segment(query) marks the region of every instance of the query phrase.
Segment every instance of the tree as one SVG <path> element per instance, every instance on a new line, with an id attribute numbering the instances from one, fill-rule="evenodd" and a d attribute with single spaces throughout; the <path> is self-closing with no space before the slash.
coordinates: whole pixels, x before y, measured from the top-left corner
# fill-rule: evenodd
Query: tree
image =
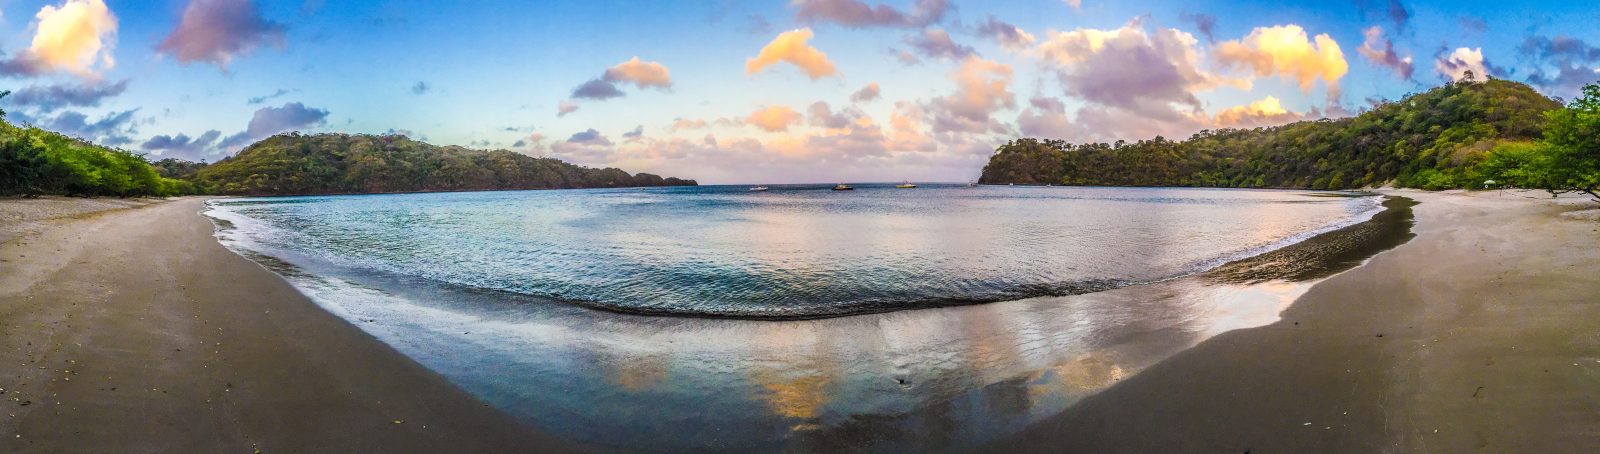
<path id="1" fill-rule="evenodd" d="M 1542 141 L 1532 144 L 1513 144 L 1496 147 L 1482 166 L 1484 173 L 1500 183 L 1516 187 L 1547 190 L 1553 195 L 1575 192 L 1586 194 L 1600 202 L 1600 84 L 1591 84 L 1584 87 L 1581 96 L 1569 103 L 1567 107 L 1546 113 L 1547 120 Z"/>

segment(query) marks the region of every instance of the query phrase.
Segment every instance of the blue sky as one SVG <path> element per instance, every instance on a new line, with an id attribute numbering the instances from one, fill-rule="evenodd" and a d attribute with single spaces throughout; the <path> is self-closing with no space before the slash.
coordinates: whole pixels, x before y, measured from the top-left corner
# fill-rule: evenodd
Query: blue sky
<path id="1" fill-rule="evenodd" d="M 1580 2 L 1433 2 L 1382 0 L 1295 2 L 1192 1 L 1146 2 L 1077 1 L 845 0 L 650 2 L 506 2 L 165 0 L 134 2 L 90 0 L 0 1 L 0 74 L 14 94 L 0 103 L 11 118 L 159 157 L 216 160 L 280 131 L 406 134 L 432 143 L 507 149 L 594 166 L 610 166 L 723 183 L 869 181 L 965 181 L 975 178 L 994 147 L 1019 135 L 1097 142 L 1186 136 L 1201 129 L 1265 126 L 1311 118 L 1351 115 L 1378 99 L 1394 99 L 1461 76 L 1462 71 L 1528 82 L 1547 95 L 1569 97 L 1584 83 L 1600 80 L 1599 6 Z"/>

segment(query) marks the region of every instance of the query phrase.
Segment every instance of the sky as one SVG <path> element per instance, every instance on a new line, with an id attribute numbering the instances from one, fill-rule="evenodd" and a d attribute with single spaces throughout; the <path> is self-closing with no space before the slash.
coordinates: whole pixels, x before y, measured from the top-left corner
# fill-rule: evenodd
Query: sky
<path id="1" fill-rule="evenodd" d="M 1589 2 L 1344 0 L 1294 2 L 1047 0 L 1004 2 L 948 0 L 611 1 L 201 0 L 0 0 L 0 87 L 13 92 L 0 103 L 10 121 L 31 124 L 151 156 L 216 161 L 266 137 L 283 132 L 401 134 L 430 143 L 512 151 L 582 164 L 730 184 L 901 180 L 962 182 L 974 180 L 996 147 L 1018 136 L 1093 142 L 1188 137 L 1199 130 L 1268 126 L 1309 119 L 1355 115 L 1372 105 L 1473 75 L 1526 82 L 1547 95 L 1569 99 L 1600 74 L 1600 5 Z"/>

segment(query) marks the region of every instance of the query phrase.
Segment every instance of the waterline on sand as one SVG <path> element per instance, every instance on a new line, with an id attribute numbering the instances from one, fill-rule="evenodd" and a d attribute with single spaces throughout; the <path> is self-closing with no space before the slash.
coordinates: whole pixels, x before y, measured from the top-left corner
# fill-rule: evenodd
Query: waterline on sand
<path id="1" fill-rule="evenodd" d="M 680 449 L 870 448 L 880 450 L 973 446 L 1016 431 L 1154 363 L 1220 332 L 1276 322 L 1278 313 L 1322 277 L 1349 265 L 1350 248 L 1392 242 L 1332 240 L 1353 235 L 1407 238 L 1410 219 L 1404 200 L 1390 199 L 1387 210 L 1368 221 L 1325 233 L 1266 254 L 1224 264 L 1211 273 L 1079 295 L 1039 297 L 981 305 L 786 322 L 639 316 L 596 311 L 503 292 L 448 285 L 400 275 L 378 276 L 321 269 L 311 274 L 294 266 L 295 257 L 259 261 L 280 273 L 320 305 L 439 372 L 491 404 L 542 429 L 583 442 L 602 445 Z M 1271 276 L 1274 268 L 1250 261 L 1282 262 L 1281 255 L 1309 262 L 1329 258 L 1321 273 L 1294 273 L 1300 280 Z M 238 251 L 249 251 L 224 228 L 217 234 Z M 1375 250 L 1353 252 L 1354 256 L 1370 256 Z"/>

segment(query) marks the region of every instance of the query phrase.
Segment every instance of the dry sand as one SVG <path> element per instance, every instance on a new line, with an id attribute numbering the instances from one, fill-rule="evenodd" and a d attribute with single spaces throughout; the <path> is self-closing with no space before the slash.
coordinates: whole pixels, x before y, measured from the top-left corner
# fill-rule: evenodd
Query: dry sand
<path id="1" fill-rule="evenodd" d="M 30 221 L 53 226 L 0 244 L 0 379 L 0 452 L 353 452 L 524 452 L 545 449 L 571 449 L 504 416 L 425 368 L 314 305 L 278 276 L 222 247 L 213 237 L 212 223 L 199 215 L 203 200 L 194 198 L 87 215 L 93 207 L 40 208 Z"/>
<path id="2" fill-rule="evenodd" d="M 37 233 L 54 225 L 63 220 L 90 216 L 105 211 L 143 206 L 162 201 L 161 199 L 141 198 L 120 199 L 116 198 L 83 198 L 52 196 L 45 196 L 40 198 L 0 197 L 0 244 L 23 236 Z"/>
<path id="3" fill-rule="evenodd" d="M 1152 367 L 990 448 L 996 451 L 1147 452 L 1600 452 L 1600 285 L 1600 224 L 1562 214 L 1579 208 L 1497 192 L 1467 193 L 1397 192 L 1418 201 L 1414 240 L 1315 286 L 1271 325 L 1224 333 Z"/>

